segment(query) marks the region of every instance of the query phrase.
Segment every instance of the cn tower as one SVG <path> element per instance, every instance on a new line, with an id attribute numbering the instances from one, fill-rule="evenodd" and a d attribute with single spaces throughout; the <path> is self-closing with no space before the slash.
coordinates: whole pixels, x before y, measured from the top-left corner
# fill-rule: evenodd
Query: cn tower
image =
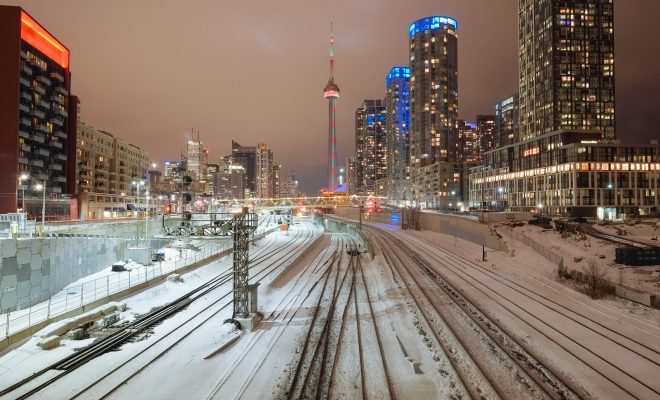
<path id="1" fill-rule="evenodd" d="M 330 31 L 330 48 L 329 67 L 330 73 L 328 82 L 324 89 L 324 98 L 328 98 L 329 104 L 328 153 L 327 180 L 328 185 L 327 190 L 333 193 L 336 188 L 335 184 L 336 180 L 336 146 L 335 109 L 336 101 L 339 97 L 339 87 L 334 81 L 334 38 L 331 22 Z"/>

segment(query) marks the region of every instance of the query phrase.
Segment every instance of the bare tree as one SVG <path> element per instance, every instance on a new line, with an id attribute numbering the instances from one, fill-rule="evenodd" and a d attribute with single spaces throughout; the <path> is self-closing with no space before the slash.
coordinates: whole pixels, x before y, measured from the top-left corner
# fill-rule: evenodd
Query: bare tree
<path id="1" fill-rule="evenodd" d="M 606 270 L 604 266 L 600 265 L 596 259 L 590 259 L 586 265 L 583 265 L 582 270 L 585 276 L 589 290 L 589 295 L 593 298 L 601 298 L 606 292 L 606 279 L 605 281 Z"/>

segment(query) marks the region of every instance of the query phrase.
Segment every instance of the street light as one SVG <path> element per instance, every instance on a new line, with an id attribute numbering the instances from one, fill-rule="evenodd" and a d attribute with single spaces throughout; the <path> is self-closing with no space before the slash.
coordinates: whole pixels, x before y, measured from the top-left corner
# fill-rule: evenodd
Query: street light
<path id="1" fill-rule="evenodd" d="M 539 212 L 542 218 L 543 214 L 543 206 L 544 208 L 543 204 L 540 203 L 536 206 L 539 208 Z"/>
<path id="2" fill-rule="evenodd" d="M 451 193 L 452 197 L 455 197 L 456 195 L 457 192 L 454 190 L 452 190 Z M 450 206 L 450 210 L 451 210 L 452 204 L 451 202 L 449 205 Z M 455 198 L 454 198 L 454 200 L 458 200 Z"/>
<path id="3" fill-rule="evenodd" d="M 499 194 L 497 204 L 497 206 L 499 210 L 503 210 L 504 209 L 503 205 L 502 194 L 504 192 L 504 188 L 502 187 L 498 187 L 497 191 Z"/>
<path id="4" fill-rule="evenodd" d="M 25 174 L 21 174 L 19 177 L 19 183 L 21 184 L 22 192 L 22 212 L 24 213 L 26 212 L 25 207 L 25 185 L 22 184 L 24 180 L 28 180 L 29 179 L 29 175 Z"/>
<path id="5" fill-rule="evenodd" d="M 42 233 L 44 232 L 45 224 L 45 205 L 46 185 L 46 181 L 44 180 L 42 184 L 37 184 L 35 188 L 38 190 L 42 190 Z"/>

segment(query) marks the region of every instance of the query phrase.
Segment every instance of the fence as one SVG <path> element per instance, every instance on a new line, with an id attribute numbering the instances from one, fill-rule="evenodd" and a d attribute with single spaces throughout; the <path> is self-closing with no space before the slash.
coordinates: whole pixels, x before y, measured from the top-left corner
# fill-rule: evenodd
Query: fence
<path id="1" fill-rule="evenodd" d="M 0 338 L 6 338 L 13 334 L 54 317 L 79 308 L 83 306 L 126 290 L 154 279 L 207 259 L 232 248 L 232 243 L 222 244 L 205 244 L 197 251 L 185 249 L 174 260 L 162 262 L 149 266 L 139 266 L 128 271 L 118 272 L 85 282 L 79 285 L 67 287 L 48 300 L 25 309 L 12 312 L 0 316 Z"/>
<path id="2" fill-rule="evenodd" d="M 507 228 L 507 233 L 514 239 L 523 243 L 531 248 L 540 255 L 541 255 L 548 260 L 562 268 L 564 264 L 563 257 L 560 255 L 540 244 L 534 240 L 518 232 Z"/>

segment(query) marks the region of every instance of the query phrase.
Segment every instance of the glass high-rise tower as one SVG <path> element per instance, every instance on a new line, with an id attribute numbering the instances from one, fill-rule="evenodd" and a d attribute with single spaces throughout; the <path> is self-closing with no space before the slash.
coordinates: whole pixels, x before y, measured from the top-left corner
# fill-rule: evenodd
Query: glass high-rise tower
<path id="1" fill-rule="evenodd" d="M 614 138 L 615 120 L 614 29 L 613 0 L 519 0 L 519 121 L 520 139 L 525 140 L 556 130 L 593 130 L 602 132 L 605 138 Z"/>

